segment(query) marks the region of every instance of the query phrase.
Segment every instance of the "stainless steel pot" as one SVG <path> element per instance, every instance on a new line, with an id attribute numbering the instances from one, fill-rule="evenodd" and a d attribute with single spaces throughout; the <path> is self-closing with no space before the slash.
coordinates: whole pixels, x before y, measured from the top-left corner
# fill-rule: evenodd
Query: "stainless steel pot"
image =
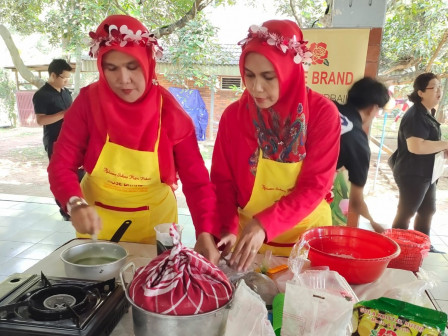
<path id="1" fill-rule="evenodd" d="M 125 263 L 128 253 L 124 248 L 117 244 L 132 222 L 126 219 L 117 230 L 111 239 L 111 242 L 103 241 L 98 241 L 90 242 L 71 247 L 65 250 L 61 254 L 61 258 L 64 264 L 65 270 L 68 277 L 84 279 L 104 281 L 118 276 L 121 268 Z"/>
<path id="2" fill-rule="evenodd" d="M 220 336 L 224 334 L 228 313 L 231 306 L 231 300 L 225 305 L 211 312 L 200 314 L 184 316 L 180 316 L 166 315 L 150 312 L 139 307 L 135 304 L 128 294 L 129 284 L 126 284 L 123 273 L 129 268 L 132 267 L 135 274 L 135 264 L 131 262 L 121 269 L 120 274 L 122 284 L 126 288 L 125 292 L 126 296 L 132 307 L 133 325 L 135 336 L 158 336 L 162 335 L 181 336 Z"/>
<path id="3" fill-rule="evenodd" d="M 99 241 L 85 243 L 71 247 L 61 253 L 61 258 L 64 263 L 65 271 L 68 277 L 104 281 L 118 276 L 121 268 L 124 264 L 129 253 L 124 248 L 117 244 L 112 242 L 103 242 Z"/>

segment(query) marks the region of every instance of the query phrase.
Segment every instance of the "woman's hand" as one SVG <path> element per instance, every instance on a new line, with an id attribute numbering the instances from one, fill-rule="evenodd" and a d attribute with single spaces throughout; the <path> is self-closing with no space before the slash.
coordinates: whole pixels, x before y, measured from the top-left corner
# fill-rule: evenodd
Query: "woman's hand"
<path id="1" fill-rule="evenodd" d="M 220 254 L 215 243 L 214 236 L 206 232 L 202 232 L 204 233 L 199 234 L 194 248 L 195 251 L 202 255 L 211 262 L 216 265 L 218 264 L 221 255 Z"/>
<path id="2" fill-rule="evenodd" d="M 230 266 L 240 271 L 246 271 L 253 262 L 257 253 L 261 247 L 265 239 L 266 235 L 264 228 L 258 220 L 252 219 L 244 228 L 237 243 L 231 258 L 229 262 Z"/>
<path id="3" fill-rule="evenodd" d="M 74 208 L 70 213 L 72 225 L 73 225 L 77 232 L 84 234 L 98 234 L 102 227 L 102 221 L 94 207 L 94 206 L 85 205 L 81 205 Z"/>
<path id="4" fill-rule="evenodd" d="M 236 236 L 234 234 L 230 233 L 224 235 L 223 236 L 219 242 L 218 241 L 217 247 L 219 248 L 222 246 L 224 246 L 224 248 L 221 254 L 221 257 L 224 258 L 231 252 L 231 250 L 235 244 L 236 240 Z"/>

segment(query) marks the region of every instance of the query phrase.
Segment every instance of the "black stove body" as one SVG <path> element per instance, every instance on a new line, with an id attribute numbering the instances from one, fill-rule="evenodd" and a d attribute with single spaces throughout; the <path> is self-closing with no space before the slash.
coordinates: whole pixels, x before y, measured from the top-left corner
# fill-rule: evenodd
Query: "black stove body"
<path id="1" fill-rule="evenodd" d="M 116 283 L 114 278 L 103 282 L 68 278 L 52 277 L 47 278 L 44 274 L 38 275 L 32 275 L 14 274 L 0 284 L 0 335 L 17 336 L 28 335 L 39 336 L 50 335 L 61 336 L 65 335 L 88 336 L 105 336 L 110 334 L 123 315 L 127 312 L 129 305 L 126 300 L 122 286 Z"/>

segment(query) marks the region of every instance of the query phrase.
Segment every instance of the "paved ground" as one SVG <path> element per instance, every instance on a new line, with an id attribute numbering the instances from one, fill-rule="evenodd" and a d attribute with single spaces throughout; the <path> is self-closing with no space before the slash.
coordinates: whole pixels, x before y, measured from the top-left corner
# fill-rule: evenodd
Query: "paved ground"
<path id="1" fill-rule="evenodd" d="M 0 193 L 46 197 L 52 197 L 48 183 L 46 169 L 48 162 L 42 143 L 42 128 L 32 128 L 0 129 Z M 369 207 L 375 219 L 386 226 L 391 224 L 396 208 L 398 192 L 390 170 L 387 165 L 388 154 L 383 152 L 379 165 L 377 164 L 378 152 L 378 147 L 372 144 L 372 160 L 368 183 L 365 189 Z M 435 219 L 441 226 L 448 216 L 448 176 L 439 179 L 437 213 Z M 201 151 L 205 152 L 206 162 L 209 166 L 209 160 L 212 149 L 209 143 L 201 143 Z M 186 207 L 185 200 L 179 188 L 178 197 L 180 207 Z M 392 147 L 395 141 L 386 138 L 385 143 Z"/>
<path id="2" fill-rule="evenodd" d="M 10 129 L 4 128 L 0 130 L 0 193 L 46 197 L 52 197 L 48 184 L 46 168 L 48 164 L 48 160 L 42 144 L 42 127 L 36 128 L 16 128 Z"/>

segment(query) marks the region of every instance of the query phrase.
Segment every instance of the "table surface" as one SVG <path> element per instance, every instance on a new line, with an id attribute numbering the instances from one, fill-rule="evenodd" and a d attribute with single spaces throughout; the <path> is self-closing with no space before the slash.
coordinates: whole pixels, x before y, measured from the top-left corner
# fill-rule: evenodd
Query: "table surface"
<path id="1" fill-rule="evenodd" d="M 368 284 L 351 286 L 359 300 L 367 300 L 379 298 L 384 295 L 387 291 L 396 287 L 416 280 L 416 276 L 413 272 L 397 269 L 387 268 L 380 278 L 375 282 Z M 67 277 L 60 255 L 67 248 L 91 241 L 83 239 L 74 239 L 63 245 L 48 256 L 27 270 L 25 273 L 30 274 L 39 274 L 42 270 L 46 276 Z M 134 263 L 136 267 L 144 266 L 148 264 L 157 254 L 155 245 L 121 242 L 119 244 L 129 252 L 125 266 Z M 133 336 L 132 317 L 132 309 L 129 309 L 128 313 L 125 314 L 111 334 L 111 336 Z M 131 267 L 123 275 L 127 283 L 133 278 Z M 425 306 L 434 307 L 431 301 L 426 295 L 424 299 Z"/>

